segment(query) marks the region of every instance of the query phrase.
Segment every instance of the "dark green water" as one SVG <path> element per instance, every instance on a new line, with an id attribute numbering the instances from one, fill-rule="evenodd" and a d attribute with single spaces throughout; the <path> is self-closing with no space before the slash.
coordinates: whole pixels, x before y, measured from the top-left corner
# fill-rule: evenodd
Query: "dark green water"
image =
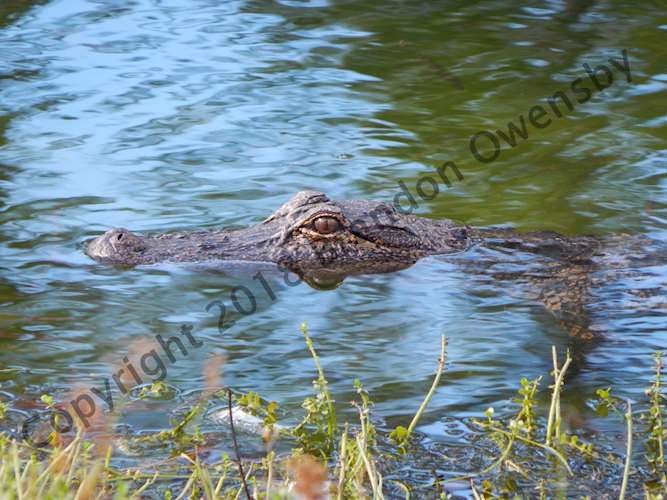
<path id="1" fill-rule="evenodd" d="M 164 267 L 120 271 L 97 264 L 82 254 L 83 241 L 115 225 L 142 231 L 190 230 L 259 222 L 297 190 L 318 189 L 333 197 L 393 200 L 400 180 L 410 187 L 444 161 L 454 160 L 464 177 L 430 201 L 419 200 L 418 213 L 478 225 L 507 224 L 522 229 L 550 229 L 570 234 L 628 232 L 664 239 L 667 208 L 667 16 L 663 2 L 598 1 L 534 2 L 299 2 L 140 0 L 130 2 L 62 0 L 49 2 L 5 1 L 0 10 L 0 368 L 15 371 L 0 373 L 0 400 L 8 400 L 17 423 L 44 391 L 64 397 L 75 387 L 99 386 L 138 339 L 175 335 L 185 323 L 204 344 L 169 366 L 167 382 L 180 389 L 177 396 L 123 418 L 134 430 L 160 429 L 189 392 L 203 387 L 202 365 L 214 354 L 227 354 L 224 381 L 240 391 L 253 390 L 278 401 L 293 418 L 311 387 L 313 364 L 297 327 L 307 321 L 341 411 L 349 411 L 353 378 L 361 378 L 376 400 L 376 416 L 391 425 L 407 423 L 431 383 L 441 333 L 449 338 L 448 371 L 419 429 L 437 441 L 447 434 L 443 418 L 477 415 L 512 396 L 520 377 L 548 376 L 552 344 L 562 351 L 571 344 L 566 333 L 540 305 L 524 300 L 505 286 L 479 285 L 453 263 L 434 257 L 396 274 L 352 277 L 333 291 L 318 291 L 305 284 L 286 287 L 280 274 L 267 273 L 277 300 L 270 300 L 250 275 Z M 659 297 L 631 309 L 623 299 L 624 281 L 596 291 L 594 320 L 607 338 L 583 350 L 564 399 L 571 413 L 588 428 L 603 429 L 587 403 L 597 388 L 613 385 L 619 396 L 639 399 L 651 376 L 652 352 L 667 347 L 667 321 Z M 497 161 L 482 164 L 471 155 L 469 138 L 481 130 L 497 130 L 527 111 L 559 90 L 570 92 L 574 109 L 541 130 L 528 126 L 529 136 L 512 149 L 504 143 Z M 569 82 L 588 78 L 584 67 L 620 61 L 626 49 L 633 82 L 613 67 L 613 84 L 584 103 L 576 102 Z M 214 299 L 231 305 L 230 292 L 239 284 L 253 289 L 258 303 L 254 315 L 230 315 L 224 335 L 218 334 L 216 312 L 204 309 Z M 656 266 L 643 287 L 664 288 L 667 268 Z"/>

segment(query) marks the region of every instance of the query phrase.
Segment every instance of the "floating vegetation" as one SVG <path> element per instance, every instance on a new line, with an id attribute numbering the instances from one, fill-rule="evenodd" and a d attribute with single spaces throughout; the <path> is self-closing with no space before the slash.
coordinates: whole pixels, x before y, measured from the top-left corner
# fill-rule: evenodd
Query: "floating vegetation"
<path id="1" fill-rule="evenodd" d="M 662 379 L 663 359 L 659 352 L 655 357 L 655 374 L 644 401 L 625 402 L 612 395 L 612 388 L 598 389 L 595 396 L 598 414 L 608 418 L 625 419 L 627 431 L 623 457 L 601 436 L 594 442 L 564 428 L 560 397 L 567 388 L 565 376 L 572 360 L 568 352 L 561 365 L 554 347 L 549 404 L 545 415 L 537 402 L 542 377 L 520 380 L 517 396 L 510 402 L 516 410 L 510 415 L 497 416 L 494 408 L 487 408 L 483 418 L 461 421 L 469 430 L 468 447 L 430 443 L 415 429 L 446 372 L 446 341 L 443 336 L 432 385 L 407 427 L 383 428 L 374 420 L 372 399 L 359 380 L 354 380 L 356 421 L 340 422 L 322 365 L 305 324 L 300 329 L 315 365 L 314 394 L 303 402 L 304 415 L 294 427 L 281 424 L 278 404 L 252 392 L 236 394 L 229 388 L 215 389 L 221 378 L 222 359 L 213 360 L 206 368 L 207 389 L 165 430 L 120 438 L 111 418 L 94 432 L 79 425 L 77 434 L 52 432 L 46 448 L 38 448 L 5 433 L 0 433 L 0 498 L 17 499 L 48 498 L 56 499 L 139 498 L 149 494 L 170 499 L 197 498 L 213 499 L 346 498 L 448 498 L 453 492 L 478 499 L 523 496 L 598 497 L 664 499 L 667 483 L 664 450 L 665 438 L 665 397 Z M 166 455 L 151 462 L 134 460 L 125 450 L 132 447 L 151 451 L 168 450 Z M 138 391 L 138 397 L 150 400 L 172 391 L 159 381 Z M 203 432 L 200 428 L 207 418 L 216 422 L 217 432 Z M 52 410 L 59 407 L 54 397 L 43 396 L 43 403 Z M 261 438 L 259 447 L 248 452 L 248 442 Z M 643 444 L 643 454 L 632 452 L 634 442 Z"/>

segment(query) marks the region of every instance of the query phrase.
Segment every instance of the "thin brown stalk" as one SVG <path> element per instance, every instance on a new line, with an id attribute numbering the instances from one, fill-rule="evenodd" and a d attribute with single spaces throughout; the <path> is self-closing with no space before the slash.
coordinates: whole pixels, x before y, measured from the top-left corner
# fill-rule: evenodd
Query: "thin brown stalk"
<path id="1" fill-rule="evenodd" d="M 248 487 L 243 469 L 241 457 L 237 441 L 234 425 L 233 419 L 232 402 L 232 394 L 231 389 L 227 388 L 228 404 L 228 411 L 233 444 L 237 463 L 244 491 L 246 495 L 247 500 L 252 500 L 252 497 L 248 488 Z"/>

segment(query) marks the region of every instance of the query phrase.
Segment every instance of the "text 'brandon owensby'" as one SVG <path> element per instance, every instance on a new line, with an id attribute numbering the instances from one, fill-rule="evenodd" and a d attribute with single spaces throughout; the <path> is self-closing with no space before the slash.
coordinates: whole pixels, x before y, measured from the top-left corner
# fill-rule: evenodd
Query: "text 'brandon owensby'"
<path id="1" fill-rule="evenodd" d="M 633 82 L 626 48 L 621 53 L 621 59 L 609 58 L 608 65 L 602 63 L 594 68 L 584 62 L 582 66 L 587 73 L 587 77 L 578 77 L 570 82 L 569 91 L 559 90 L 546 99 L 551 112 L 544 106 L 538 104 L 531 107 L 527 112 L 527 121 L 522 112 L 515 121 L 508 121 L 506 130 L 498 129 L 494 132 L 487 130 L 483 130 L 471 136 L 469 144 L 471 153 L 479 162 L 490 163 L 496 160 L 500 154 L 501 148 L 500 139 L 513 149 L 522 140 L 528 139 L 529 135 L 528 123 L 536 129 L 543 129 L 552 124 L 554 118 L 558 119 L 563 117 L 565 108 L 570 112 L 574 110 L 574 101 L 579 104 L 585 103 L 591 99 L 594 91 L 603 91 L 614 83 L 614 68 L 624 74 L 628 83 Z M 480 143 L 489 142 L 493 149 L 480 150 Z"/>

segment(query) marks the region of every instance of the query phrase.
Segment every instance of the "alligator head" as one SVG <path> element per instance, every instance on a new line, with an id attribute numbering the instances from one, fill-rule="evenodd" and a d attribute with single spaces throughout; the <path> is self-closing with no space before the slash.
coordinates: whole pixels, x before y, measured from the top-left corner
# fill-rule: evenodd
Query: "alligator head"
<path id="1" fill-rule="evenodd" d="M 368 201 L 332 201 L 322 192 L 304 191 L 298 193 L 263 222 L 245 229 L 221 231 L 204 231 L 141 236 L 121 228 L 111 230 L 87 243 L 86 253 L 94 259 L 112 264 L 129 266 L 167 261 L 174 262 L 195 262 L 219 260 L 265 261 L 281 264 L 300 274 L 326 276 L 392 271 L 410 265 L 425 255 L 457 252 L 469 247 L 471 240 L 467 227 L 445 220 L 433 220 L 400 214 L 388 204 Z"/>

